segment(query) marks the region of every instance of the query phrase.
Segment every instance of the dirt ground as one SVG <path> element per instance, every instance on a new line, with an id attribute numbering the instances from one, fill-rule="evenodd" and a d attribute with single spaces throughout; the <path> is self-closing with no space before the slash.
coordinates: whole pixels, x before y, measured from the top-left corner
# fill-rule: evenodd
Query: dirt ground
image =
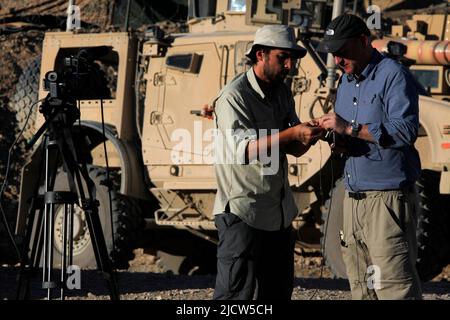
<path id="1" fill-rule="evenodd" d="M 130 262 L 130 269 L 116 273 L 121 300 L 212 300 L 215 279 L 215 275 L 175 275 L 171 273 L 162 273 L 157 258 L 153 255 L 146 253 L 144 249 L 135 249 L 136 258 Z M 292 300 L 347 300 L 351 299 L 348 283 L 343 279 L 334 279 L 327 267 L 321 267 L 321 256 L 305 257 L 295 255 L 295 278 Z M 99 272 L 94 270 L 86 270 L 81 273 L 81 290 L 68 290 L 66 294 L 67 299 L 80 300 L 109 300 L 109 292 L 105 280 Z M 427 300 L 450 300 L 450 265 L 441 274 L 431 281 L 423 284 L 423 297 Z M 0 299 L 15 299 L 17 285 L 16 280 L 19 269 L 5 265 L 0 268 Z M 40 273 L 31 278 L 31 299 L 44 299 L 46 292 L 40 288 Z"/>

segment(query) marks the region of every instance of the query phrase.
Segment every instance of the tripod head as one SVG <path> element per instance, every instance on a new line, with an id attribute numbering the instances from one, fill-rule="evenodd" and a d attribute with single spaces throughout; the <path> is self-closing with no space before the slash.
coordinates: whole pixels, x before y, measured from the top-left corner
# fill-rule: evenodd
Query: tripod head
<path id="1" fill-rule="evenodd" d="M 83 81 L 79 81 L 78 76 L 73 79 L 69 77 L 68 81 L 64 73 L 59 73 L 55 71 L 50 71 L 46 73 L 44 81 L 44 90 L 49 91 L 49 92 L 40 107 L 39 110 L 43 115 L 46 120 L 46 122 L 56 120 L 64 120 L 66 125 L 72 125 L 81 114 L 76 106 L 76 97 L 71 93 L 79 89 L 78 84 Z M 63 119 L 60 117 L 56 117 L 58 113 L 64 115 Z M 74 81 L 77 86 L 72 86 L 72 81 Z"/>

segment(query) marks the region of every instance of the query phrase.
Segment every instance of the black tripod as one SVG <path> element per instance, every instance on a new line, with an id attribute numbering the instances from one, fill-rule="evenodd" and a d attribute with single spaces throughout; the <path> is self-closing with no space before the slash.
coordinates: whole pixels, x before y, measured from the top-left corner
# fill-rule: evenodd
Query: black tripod
<path id="1" fill-rule="evenodd" d="M 65 298 L 66 282 L 68 277 L 67 268 L 73 264 L 73 236 L 74 204 L 79 205 L 83 210 L 87 221 L 98 269 L 103 273 L 109 288 L 111 300 L 119 300 L 119 296 L 116 279 L 108 253 L 98 213 L 98 204 L 95 185 L 88 175 L 86 161 L 78 151 L 84 150 L 83 139 L 74 140 L 72 132 L 74 123 L 79 117 L 79 111 L 76 106 L 76 99 L 60 98 L 56 91 L 51 91 L 39 109 L 46 121 L 27 146 L 31 147 L 44 133 L 44 140 L 41 146 L 43 153 L 41 167 L 44 163 L 45 176 L 44 193 L 39 194 L 38 189 L 32 198 L 28 216 L 27 230 L 24 239 L 21 260 L 21 267 L 18 282 L 17 299 L 27 299 L 30 295 L 30 277 L 38 268 L 43 258 L 42 288 L 47 290 L 47 300 L 53 299 L 53 290 L 59 289 L 61 301 Z M 63 240 L 61 260 L 61 272 L 59 280 L 55 279 L 53 267 L 53 251 L 55 215 L 55 209 L 60 205 L 64 206 L 63 223 Z M 60 191 L 54 190 L 57 169 L 61 163 L 67 174 L 67 178 L 70 191 Z"/>

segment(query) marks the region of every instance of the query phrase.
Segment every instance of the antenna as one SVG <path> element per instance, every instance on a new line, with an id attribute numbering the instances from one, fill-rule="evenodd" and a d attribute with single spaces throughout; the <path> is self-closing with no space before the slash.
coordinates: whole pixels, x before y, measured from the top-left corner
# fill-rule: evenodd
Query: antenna
<path id="1" fill-rule="evenodd" d="M 69 0 L 69 4 L 67 10 L 66 31 L 66 32 L 70 32 L 74 29 L 80 29 L 81 26 L 80 21 L 80 14 L 79 9 L 75 4 L 75 0 Z"/>
<path id="2" fill-rule="evenodd" d="M 124 28 L 125 33 L 128 29 L 129 25 L 129 20 L 131 4 L 132 0 L 128 0 L 127 4 L 125 20 L 124 27 Z"/>

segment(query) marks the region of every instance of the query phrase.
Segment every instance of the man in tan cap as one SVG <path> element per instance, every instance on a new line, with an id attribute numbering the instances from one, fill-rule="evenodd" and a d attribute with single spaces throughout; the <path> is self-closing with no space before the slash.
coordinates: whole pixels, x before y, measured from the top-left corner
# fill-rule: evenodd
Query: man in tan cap
<path id="1" fill-rule="evenodd" d="M 248 71 L 239 75 L 220 92 L 213 105 L 218 132 L 224 135 L 228 149 L 215 148 L 216 158 L 232 158 L 232 162 L 216 162 L 215 168 L 218 187 L 214 209 L 215 221 L 219 236 L 217 274 L 214 299 L 252 299 L 256 293 L 256 299 L 290 299 L 292 293 L 294 272 L 293 253 L 294 240 L 291 223 L 298 213 L 288 181 L 286 153 L 297 157 L 304 154 L 315 141 L 322 136 L 324 129 L 306 124 L 301 124 L 295 112 L 294 100 L 288 87 L 284 85 L 284 80 L 298 59 L 305 56 L 307 50 L 297 45 L 293 28 L 278 26 L 265 26 L 257 30 L 252 48 L 246 53 L 254 65 Z M 270 162 L 263 161 L 261 154 L 271 154 Z"/>

